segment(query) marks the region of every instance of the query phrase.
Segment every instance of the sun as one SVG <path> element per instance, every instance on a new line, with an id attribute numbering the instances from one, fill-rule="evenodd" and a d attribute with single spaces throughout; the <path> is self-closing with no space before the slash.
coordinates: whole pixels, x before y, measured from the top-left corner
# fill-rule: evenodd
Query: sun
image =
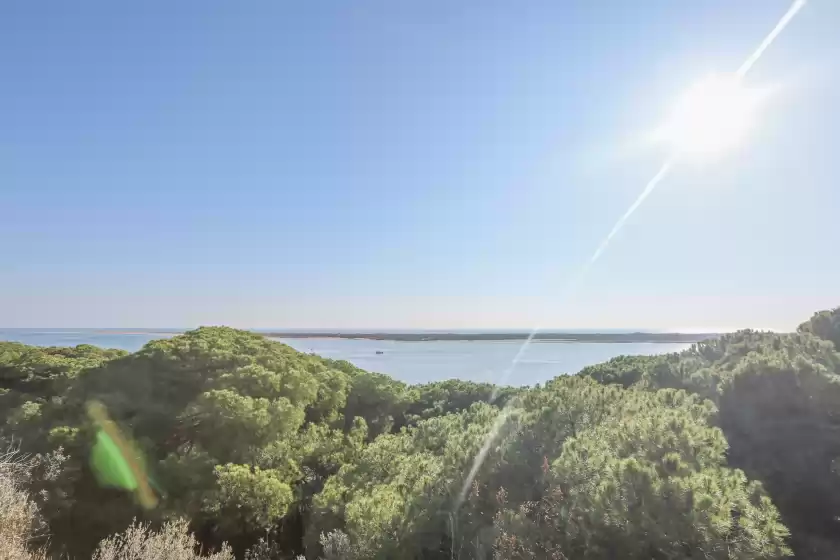
<path id="1" fill-rule="evenodd" d="M 762 95 L 761 91 L 745 87 L 738 76 L 712 75 L 692 86 L 678 100 L 665 123 L 659 130 L 657 136 L 663 141 L 682 159 L 705 159 L 728 152 L 743 142 L 755 123 Z"/>

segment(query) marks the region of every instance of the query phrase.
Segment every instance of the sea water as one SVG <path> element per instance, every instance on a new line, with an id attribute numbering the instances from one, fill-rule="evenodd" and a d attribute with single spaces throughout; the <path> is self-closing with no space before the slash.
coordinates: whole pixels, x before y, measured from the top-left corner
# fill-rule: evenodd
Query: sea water
<path id="1" fill-rule="evenodd" d="M 620 355 L 649 355 L 681 351 L 690 345 L 677 343 L 623 343 L 531 342 L 512 369 L 512 362 L 523 344 L 523 340 L 503 341 L 428 341 L 406 342 L 358 339 L 307 338 L 277 339 L 300 351 L 317 354 L 327 358 L 347 360 L 363 369 L 387 374 L 409 383 L 422 383 L 456 378 L 465 380 L 509 384 L 518 386 L 542 383 L 559 375 L 574 374 L 586 366 L 596 364 Z M 64 329 L 0 329 L 0 340 L 11 340 L 39 346 L 71 346 L 86 344 L 136 351 L 149 341 L 178 334 L 170 330 Z"/>

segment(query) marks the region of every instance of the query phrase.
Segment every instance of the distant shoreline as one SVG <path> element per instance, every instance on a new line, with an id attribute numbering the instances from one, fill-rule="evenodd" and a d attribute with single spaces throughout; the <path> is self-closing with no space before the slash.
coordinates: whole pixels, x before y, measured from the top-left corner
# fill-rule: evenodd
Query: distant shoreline
<path id="1" fill-rule="evenodd" d="M 169 337 L 185 333 L 187 330 L 156 330 L 152 331 L 136 330 L 121 330 L 99 329 L 95 329 L 91 331 L 98 335 L 130 336 L 154 336 Z"/>
<path id="2" fill-rule="evenodd" d="M 447 332 L 314 332 L 308 331 L 274 332 L 250 331 L 265 337 L 275 339 L 336 339 L 415 342 L 456 341 L 508 341 L 525 340 L 529 338 L 529 333 L 524 331 L 514 332 L 469 333 Z M 721 333 L 635 332 L 613 333 L 544 331 L 536 333 L 531 340 L 536 342 L 579 343 L 693 343 L 713 338 L 719 337 Z M 185 332 L 178 330 L 138 331 L 134 330 L 100 330 L 95 332 L 102 334 L 119 335 L 158 335 L 171 336 Z"/>
<path id="3" fill-rule="evenodd" d="M 386 333 L 339 332 L 325 333 L 301 332 L 260 332 L 256 333 L 270 338 L 303 339 L 321 338 L 332 339 L 354 339 L 384 341 L 420 342 L 445 341 L 506 341 L 525 340 L 529 338 L 529 332 L 502 333 L 429 333 L 425 332 L 411 333 Z M 720 336 L 719 333 L 648 333 L 644 332 L 624 333 L 578 333 L 545 331 L 536 333 L 531 340 L 539 342 L 569 342 L 608 343 L 693 343 Z"/>

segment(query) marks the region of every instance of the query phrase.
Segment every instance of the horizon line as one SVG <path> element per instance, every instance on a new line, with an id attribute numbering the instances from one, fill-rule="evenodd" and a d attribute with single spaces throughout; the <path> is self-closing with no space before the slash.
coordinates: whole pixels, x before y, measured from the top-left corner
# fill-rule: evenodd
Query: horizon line
<path id="1" fill-rule="evenodd" d="M 184 327 L 164 326 L 155 327 L 109 326 L 92 326 L 54 327 L 50 326 L 32 327 L 0 326 L 0 331 L 16 330 L 65 332 L 74 330 L 87 331 L 128 331 L 124 334 L 131 334 L 130 331 L 153 334 L 157 332 L 162 333 L 184 332 L 202 327 L 224 326 L 259 333 L 265 332 L 274 333 L 329 333 L 352 334 L 356 333 L 373 334 L 397 333 L 402 334 L 421 333 L 452 334 L 475 333 L 512 333 L 529 332 L 534 329 L 523 327 L 460 327 L 456 328 L 424 327 L 377 327 L 373 328 L 365 327 L 234 327 L 222 323 Z M 788 330 L 768 327 L 728 327 L 598 327 L 594 328 L 576 327 L 548 327 L 538 329 L 540 333 L 652 333 L 721 334 L 730 333 L 742 330 L 751 330 L 777 332 L 792 332 Z"/>

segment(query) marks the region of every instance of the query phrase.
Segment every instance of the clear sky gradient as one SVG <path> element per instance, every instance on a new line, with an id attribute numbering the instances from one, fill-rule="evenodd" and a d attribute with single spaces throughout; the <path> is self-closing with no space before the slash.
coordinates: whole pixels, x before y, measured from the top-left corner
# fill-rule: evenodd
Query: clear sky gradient
<path id="1" fill-rule="evenodd" d="M 645 140 L 680 92 L 711 71 L 734 71 L 788 9 L 790 0 L 642 0 L 424 1 L 202 2 L 5 2 L 0 9 L 0 327 L 188 327 L 206 323 L 246 327 L 479 328 L 577 327 L 584 328 L 791 328 L 814 310 L 840 304 L 840 111 L 840 1 L 811 0 L 752 70 L 748 81 L 774 91 L 752 134 L 738 150 L 713 163 L 677 167 L 626 224 L 571 298 L 561 296 L 565 286 L 666 158 L 666 150 Z"/>

